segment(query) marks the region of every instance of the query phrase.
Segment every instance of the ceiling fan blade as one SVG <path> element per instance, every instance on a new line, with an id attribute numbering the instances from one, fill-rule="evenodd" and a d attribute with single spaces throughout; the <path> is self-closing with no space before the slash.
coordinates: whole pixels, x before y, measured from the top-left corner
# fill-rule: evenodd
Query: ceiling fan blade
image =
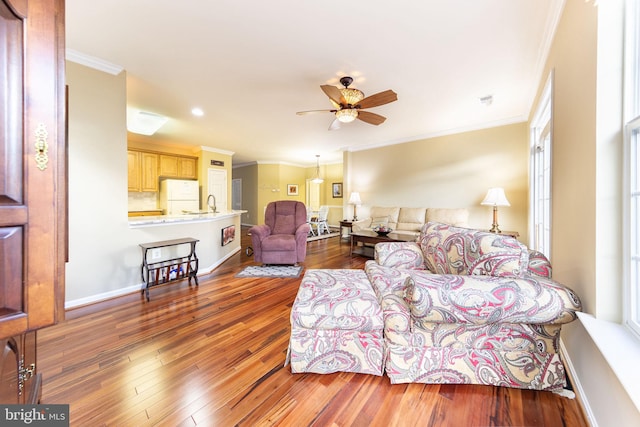
<path id="1" fill-rule="evenodd" d="M 339 105 L 341 105 L 339 104 L 345 105 L 346 103 L 342 97 L 342 94 L 338 88 L 334 86 L 330 85 L 321 85 L 321 88 L 326 95 L 334 102 Z"/>
<path id="2" fill-rule="evenodd" d="M 359 110 L 357 118 L 367 123 L 374 125 L 379 125 L 383 123 L 386 119 L 385 117 L 377 114 L 366 111 L 363 111 Z"/>
<path id="3" fill-rule="evenodd" d="M 326 110 L 312 110 L 302 111 L 296 112 L 296 115 L 303 115 L 317 113 L 331 112 L 335 112 L 337 110 L 328 110 L 324 109 Z"/>
<path id="4" fill-rule="evenodd" d="M 397 100 L 397 94 L 392 90 L 387 90 L 382 92 L 372 95 L 361 100 L 358 104 L 359 108 L 365 109 L 374 107 L 386 104 Z"/>
<path id="5" fill-rule="evenodd" d="M 340 123 L 341 123 L 337 118 L 333 120 L 328 129 L 330 131 L 336 130 L 340 130 L 341 128 Z"/>

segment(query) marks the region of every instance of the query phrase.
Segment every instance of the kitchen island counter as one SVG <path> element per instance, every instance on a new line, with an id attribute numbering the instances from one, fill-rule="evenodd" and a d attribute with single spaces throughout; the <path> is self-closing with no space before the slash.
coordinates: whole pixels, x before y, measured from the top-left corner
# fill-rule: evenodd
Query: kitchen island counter
<path id="1" fill-rule="evenodd" d="M 189 238 L 198 239 L 197 254 L 199 261 L 198 276 L 208 274 L 232 256 L 240 251 L 240 219 L 243 212 L 239 210 L 220 213 L 205 213 L 169 216 L 165 215 L 156 216 L 130 217 L 120 225 L 104 230 L 97 250 L 87 251 L 72 256 L 70 263 L 82 266 L 71 270 L 68 275 L 69 279 L 77 282 L 86 281 L 86 277 L 93 277 L 104 281 L 109 288 L 100 292 L 88 292 L 80 297 L 67 299 L 64 307 L 68 309 L 139 291 L 145 287 L 141 272 L 142 261 L 140 244 L 151 242 Z M 157 259 L 171 259 L 181 255 L 180 248 L 160 248 Z M 197 292 L 199 288 L 189 288 L 186 283 L 182 285 L 186 292 Z M 89 256 L 82 258 L 85 253 Z"/>
<path id="2" fill-rule="evenodd" d="M 155 216 L 133 217 L 129 218 L 129 227 L 134 228 L 156 226 L 186 224 L 190 224 L 198 222 L 203 222 L 220 221 L 239 216 L 247 211 L 241 210 L 232 210 L 234 211 L 229 211 L 214 213 L 203 213 L 176 215 L 163 215 Z"/>

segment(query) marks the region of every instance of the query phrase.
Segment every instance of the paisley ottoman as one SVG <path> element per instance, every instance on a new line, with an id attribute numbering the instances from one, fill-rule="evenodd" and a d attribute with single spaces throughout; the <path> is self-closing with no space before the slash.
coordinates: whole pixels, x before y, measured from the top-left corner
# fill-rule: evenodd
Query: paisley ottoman
<path id="1" fill-rule="evenodd" d="M 350 372 L 370 374 L 381 376 L 383 372 L 383 361 L 384 347 L 382 310 L 364 270 L 346 269 L 310 269 L 305 273 L 291 311 L 291 334 L 286 364 L 290 360 L 292 373 L 309 372 L 323 374 L 338 372 Z"/>

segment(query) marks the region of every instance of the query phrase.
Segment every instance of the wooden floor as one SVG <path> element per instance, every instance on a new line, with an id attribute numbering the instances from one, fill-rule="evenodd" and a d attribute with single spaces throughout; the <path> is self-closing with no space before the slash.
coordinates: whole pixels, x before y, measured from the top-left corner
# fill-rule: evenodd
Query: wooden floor
<path id="1" fill-rule="evenodd" d="M 233 276 L 245 265 L 254 264 L 253 258 L 246 255 L 245 249 L 250 243 L 243 228 L 242 250 L 211 274 L 201 278 L 199 287 L 189 287 L 186 281 L 152 289 L 149 303 L 138 293 L 70 311 L 65 322 L 39 332 L 38 367 L 44 378 L 43 403 L 70 404 L 71 426 L 133 426 L 152 425 L 175 426 L 260 426 L 264 425 L 329 426 L 587 426 L 577 401 L 553 393 L 469 385 L 391 385 L 387 377 L 342 373 L 328 375 L 292 374 L 288 367 L 283 367 L 289 336 L 289 313 L 301 279 L 238 279 Z M 336 238 L 309 242 L 305 268 L 363 268 L 365 258 L 349 257 L 349 245 Z"/>

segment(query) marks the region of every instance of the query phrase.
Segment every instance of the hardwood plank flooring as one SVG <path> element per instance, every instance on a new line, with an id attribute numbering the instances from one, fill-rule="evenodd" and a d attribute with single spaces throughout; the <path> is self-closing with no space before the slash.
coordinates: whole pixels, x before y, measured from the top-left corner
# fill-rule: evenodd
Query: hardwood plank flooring
<path id="1" fill-rule="evenodd" d="M 69 403 L 71 426 L 134 426 L 151 425 L 174 426 L 417 426 L 587 426 L 578 402 L 552 393 L 484 386 L 407 384 L 391 385 L 387 377 L 342 373 L 328 375 L 292 374 L 284 364 L 290 329 L 289 313 L 301 279 L 234 278 L 244 265 L 256 264 L 244 251 L 251 244 L 244 227 L 241 234 L 242 250 L 210 274 L 199 279 L 200 287 L 189 287 L 185 281 L 151 289 L 151 302 L 138 293 L 68 311 L 65 322 L 39 332 L 38 365 L 44 379 L 42 403 Z M 349 244 L 336 238 L 309 242 L 304 268 L 362 268 L 366 259 L 349 256 Z"/>

